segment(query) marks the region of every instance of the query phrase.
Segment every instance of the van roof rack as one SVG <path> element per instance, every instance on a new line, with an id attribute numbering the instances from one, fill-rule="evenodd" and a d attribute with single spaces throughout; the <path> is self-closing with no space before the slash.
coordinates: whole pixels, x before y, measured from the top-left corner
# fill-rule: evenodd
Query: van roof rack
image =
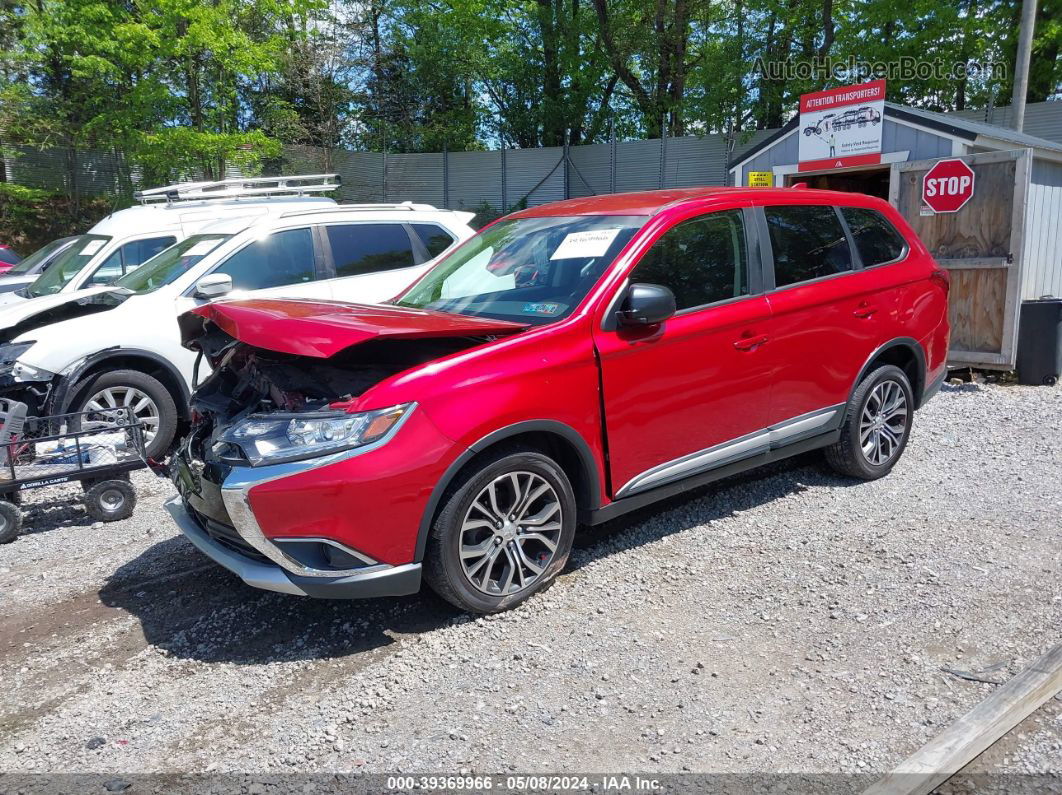
<path id="1" fill-rule="evenodd" d="M 406 201 L 401 203 L 379 203 L 343 204 L 332 206 L 294 210 L 280 214 L 282 218 L 312 214 L 366 211 L 394 210 L 416 212 L 439 212 L 438 208 L 429 204 Z"/>
<path id="2" fill-rule="evenodd" d="M 298 196 L 335 190 L 341 186 L 340 174 L 299 175 L 275 177 L 235 178 L 214 181 L 186 182 L 134 192 L 134 196 L 143 204 L 162 202 L 171 203 L 193 201 L 286 195 Z"/>

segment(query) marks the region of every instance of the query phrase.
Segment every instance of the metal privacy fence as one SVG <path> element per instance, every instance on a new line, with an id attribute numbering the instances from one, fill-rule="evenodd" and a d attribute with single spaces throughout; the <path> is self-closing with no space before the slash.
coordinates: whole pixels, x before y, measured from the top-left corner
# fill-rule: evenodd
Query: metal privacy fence
<path id="1" fill-rule="evenodd" d="M 396 154 L 320 149 L 302 146 L 285 146 L 280 172 L 267 170 L 264 174 L 338 172 L 342 177 L 341 201 L 350 202 L 422 202 L 453 209 L 490 208 L 499 211 L 525 203 L 528 207 L 570 197 L 680 186 L 726 184 L 728 155 L 724 138 L 721 134 L 564 147 L 486 151 Z M 5 172 L 10 183 L 55 190 L 70 190 L 71 177 L 67 152 L 9 146 L 4 155 Z M 122 172 L 121 157 L 110 153 L 80 152 L 74 177 L 81 195 L 121 194 L 123 183 L 145 188 L 135 170 Z M 760 131 L 739 139 L 736 154 L 753 145 L 774 131 Z M 227 176 L 242 176 L 237 170 Z"/>
<path id="2" fill-rule="evenodd" d="M 723 135 L 711 134 L 703 136 L 617 142 L 569 147 L 438 153 L 392 154 L 318 149 L 300 146 L 285 146 L 280 171 L 266 171 L 266 175 L 337 171 L 343 177 L 340 199 L 347 202 L 417 201 L 454 209 L 489 207 L 498 211 L 525 203 L 532 206 L 570 197 L 677 186 L 727 184 L 727 146 Z M 69 190 L 72 177 L 66 151 L 9 147 L 4 152 L 4 172 L 9 183 L 57 190 Z M 111 153 L 80 152 L 74 170 L 78 192 L 84 195 L 120 195 L 131 180 L 134 188 L 145 187 L 134 169 L 122 180 L 122 157 Z M 1062 101 L 1027 105 L 1025 132 L 1062 142 Z M 957 116 L 1006 125 L 1009 118 L 1007 107 L 989 111 L 961 111 Z M 740 136 L 731 157 L 736 157 L 775 131 L 768 130 Z M 232 168 L 227 176 L 243 176 Z"/>

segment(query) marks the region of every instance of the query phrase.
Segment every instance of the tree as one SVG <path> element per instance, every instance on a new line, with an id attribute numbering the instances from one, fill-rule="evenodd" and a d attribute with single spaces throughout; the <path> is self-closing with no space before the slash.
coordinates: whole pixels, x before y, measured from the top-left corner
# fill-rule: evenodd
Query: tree
<path id="1" fill-rule="evenodd" d="M 657 0 L 653 5 L 635 0 L 593 0 L 599 24 L 603 48 L 616 75 L 629 92 L 642 117 L 642 123 L 648 137 L 684 134 L 686 125 L 684 107 L 687 74 L 698 56 L 688 52 L 691 35 L 690 5 L 687 0 Z"/>

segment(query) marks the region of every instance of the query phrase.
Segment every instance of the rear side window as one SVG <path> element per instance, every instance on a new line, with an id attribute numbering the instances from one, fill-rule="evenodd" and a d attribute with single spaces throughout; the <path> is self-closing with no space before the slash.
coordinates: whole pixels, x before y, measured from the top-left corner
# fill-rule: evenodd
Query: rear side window
<path id="1" fill-rule="evenodd" d="M 774 257 L 775 287 L 781 287 L 852 270 L 853 266 L 850 248 L 844 231 L 833 207 L 818 205 L 772 206 L 764 208 Z"/>
<path id="2" fill-rule="evenodd" d="M 365 224 L 333 225 L 325 227 L 338 277 L 344 277 L 410 267 L 416 264 L 412 244 L 403 224 L 398 223 L 384 224 Z"/>
<path id="3" fill-rule="evenodd" d="M 308 282 L 315 280 L 314 254 L 311 230 L 304 228 L 278 232 L 248 245 L 234 254 L 213 272 L 230 275 L 235 290 L 256 290 Z"/>
<path id="4" fill-rule="evenodd" d="M 455 239 L 450 233 L 441 227 L 433 224 L 412 224 L 412 228 L 425 247 L 430 258 L 436 257 L 451 245 Z"/>
<path id="5" fill-rule="evenodd" d="M 870 267 L 894 261 L 900 257 L 905 247 L 905 241 L 890 223 L 879 213 L 870 209 L 843 207 L 841 212 L 850 230 L 864 267 Z"/>
<path id="6" fill-rule="evenodd" d="M 650 283 L 666 286 L 675 294 L 677 308 L 681 310 L 704 305 L 748 294 L 748 271 L 743 217 L 739 210 L 714 213 L 682 222 L 666 232 L 651 248 L 636 267 L 631 277 L 632 282 Z"/>

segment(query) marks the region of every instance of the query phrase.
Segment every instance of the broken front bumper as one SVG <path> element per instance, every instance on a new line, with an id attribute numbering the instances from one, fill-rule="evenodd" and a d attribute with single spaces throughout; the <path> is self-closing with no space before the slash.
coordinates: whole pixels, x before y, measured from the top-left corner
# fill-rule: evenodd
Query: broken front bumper
<path id="1" fill-rule="evenodd" d="M 263 467 L 231 467 L 218 463 L 205 464 L 193 456 L 188 439 L 173 456 L 172 477 L 181 496 L 165 504 L 183 534 L 200 550 L 252 586 L 278 592 L 322 598 L 365 598 L 411 594 L 420 589 L 421 567 L 419 563 L 390 564 L 382 562 L 335 539 L 302 535 L 266 537 L 249 502 L 249 492 L 253 487 L 309 471 L 320 466 L 354 457 L 367 448 L 343 451 L 330 456 Z"/>
<path id="2" fill-rule="evenodd" d="M 417 563 L 394 566 L 386 564 L 369 566 L 353 574 L 342 576 L 302 576 L 289 572 L 276 563 L 255 560 L 224 545 L 211 536 L 186 510 L 179 497 L 173 497 L 165 503 L 165 507 L 181 531 L 198 549 L 216 562 L 234 573 L 247 584 L 257 588 L 283 593 L 321 598 L 350 599 L 405 595 L 418 592 L 421 582 L 421 565 Z"/>

